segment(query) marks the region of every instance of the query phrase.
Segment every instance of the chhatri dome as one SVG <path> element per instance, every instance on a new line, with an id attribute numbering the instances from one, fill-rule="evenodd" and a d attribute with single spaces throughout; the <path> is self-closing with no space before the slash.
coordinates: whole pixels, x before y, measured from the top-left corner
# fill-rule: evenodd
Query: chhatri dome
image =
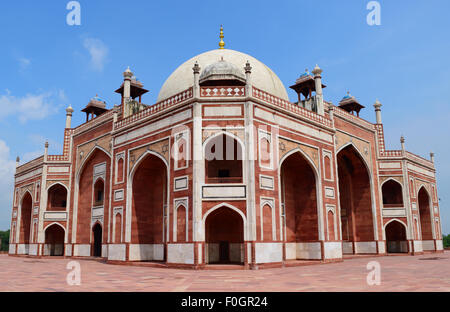
<path id="1" fill-rule="evenodd" d="M 288 101 L 289 100 L 287 92 L 283 84 L 276 74 L 271 69 L 261 62 L 250 55 L 237 51 L 223 48 L 224 44 L 222 40 L 219 45 L 219 49 L 212 50 L 198 55 L 190 59 L 177 68 L 164 83 L 159 93 L 158 102 L 170 97 L 187 89 L 194 84 L 193 72 L 192 67 L 197 62 L 201 69 L 200 80 L 212 72 L 219 73 L 231 74 L 239 77 L 245 77 L 244 67 L 248 60 L 252 69 L 252 85 L 275 96 Z"/>

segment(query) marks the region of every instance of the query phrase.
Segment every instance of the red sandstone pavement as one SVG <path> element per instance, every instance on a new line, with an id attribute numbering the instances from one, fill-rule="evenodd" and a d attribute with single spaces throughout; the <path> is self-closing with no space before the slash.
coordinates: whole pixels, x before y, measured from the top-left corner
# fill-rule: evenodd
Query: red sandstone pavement
<path id="1" fill-rule="evenodd" d="M 293 267 L 256 270 L 200 270 L 200 271 L 107 264 L 91 260 L 79 260 L 81 268 L 81 285 L 69 286 L 66 281 L 67 274 L 71 271 L 65 267 L 73 259 L 42 259 L 18 257 L 10 257 L 6 255 L 0 255 L 0 291 L 42 291 L 46 292 L 61 291 L 149 291 L 156 292 L 163 291 L 198 292 L 221 291 L 272 291 L 276 292 L 319 291 L 392 291 L 398 292 L 425 291 L 450 291 L 450 250 L 440 254 L 429 254 L 418 256 L 393 256 L 349 259 L 344 262 Z M 368 286 L 366 279 L 369 272 L 366 266 L 371 261 L 378 261 L 381 266 L 381 285 Z"/>

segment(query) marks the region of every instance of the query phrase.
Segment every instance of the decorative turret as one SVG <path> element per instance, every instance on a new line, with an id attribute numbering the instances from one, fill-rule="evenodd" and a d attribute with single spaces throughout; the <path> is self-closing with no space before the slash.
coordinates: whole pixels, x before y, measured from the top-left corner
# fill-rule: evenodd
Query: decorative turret
<path id="1" fill-rule="evenodd" d="M 401 147 L 402 151 L 405 151 L 405 139 L 403 135 L 402 135 L 400 139 Z"/>
<path id="2" fill-rule="evenodd" d="M 86 107 L 82 110 L 81 111 L 86 113 L 86 122 L 98 116 L 99 116 L 108 110 L 107 108 L 106 110 L 106 102 L 100 98 L 99 98 L 97 94 L 95 97 L 90 100 Z M 90 119 L 88 118 L 91 117 Z"/>
<path id="3" fill-rule="evenodd" d="M 20 158 L 18 155 L 16 158 L 16 168 L 19 166 L 20 162 Z"/>
<path id="4" fill-rule="evenodd" d="M 246 94 L 249 95 L 251 94 L 252 83 L 251 78 L 252 67 L 251 67 L 249 62 L 247 59 L 246 65 L 244 68 L 246 79 Z"/>
<path id="5" fill-rule="evenodd" d="M 311 110 L 315 112 L 319 112 L 319 106 L 321 109 L 321 114 L 323 114 L 323 100 L 322 89 L 327 87 L 321 83 L 321 75 L 322 71 L 317 65 L 313 72 L 315 74 L 314 78 L 308 70 L 308 69 L 297 79 L 295 84 L 289 87 L 298 93 L 298 104 L 304 108 Z M 301 99 L 303 94 L 304 100 Z M 317 93 L 313 96 L 313 92 Z M 316 91 L 319 89 L 319 92 Z"/>
<path id="6" fill-rule="evenodd" d="M 356 114 L 359 118 L 359 113 L 362 108 L 365 108 L 365 106 L 361 105 L 356 99 L 355 97 L 350 95 L 350 92 L 347 92 L 347 95 L 343 97 L 343 98 L 339 103 L 339 107 L 344 110 L 352 114 L 356 113 Z"/>
<path id="7" fill-rule="evenodd" d="M 194 87 L 193 89 L 194 97 L 199 97 L 200 95 L 199 78 L 201 68 L 200 67 L 197 61 L 196 61 L 192 69 L 193 70 L 194 78 Z"/>
<path id="8" fill-rule="evenodd" d="M 322 88 L 321 73 L 323 72 L 321 68 L 316 64 L 316 65 L 312 72 L 314 74 L 315 86 L 317 101 L 317 113 L 321 115 L 324 115 L 324 111 L 323 98 Z"/>
<path id="9" fill-rule="evenodd" d="M 143 88 L 143 83 L 138 80 L 130 69 L 129 67 L 123 72 L 124 81 L 121 85 L 119 89 L 114 91 L 122 95 L 121 103 L 124 107 L 123 112 L 123 117 L 126 117 L 130 115 L 136 110 L 140 110 L 141 105 L 142 101 L 142 95 L 150 91 Z M 134 100 L 138 97 L 138 101 Z"/>
<path id="10" fill-rule="evenodd" d="M 70 106 L 66 108 L 66 123 L 65 127 L 66 129 L 70 129 L 71 128 L 71 124 L 72 114 L 74 112 L 73 108 L 69 105 Z"/>
<path id="11" fill-rule="evenodd" d="M 430 154 L 430 159 L 433 164 L 435 161 L 435 155 L 432 151 Z"/>
<path id="12" fill-rule="evenodd" d="M 378 124 L 382 124 L 381 110 L 382 104 L 377 100 L 379 99 L 377 99 L 374 105 L 373 105 L 375 109 L 376 117 L 376 123 Z"/>
<path id="13" fill-rule="evenodd" d="M 48 150 L 49 144 L 47 140 L 45 143 L 44 158 L 44 162 L 46 162 L 48 158 Z"/>

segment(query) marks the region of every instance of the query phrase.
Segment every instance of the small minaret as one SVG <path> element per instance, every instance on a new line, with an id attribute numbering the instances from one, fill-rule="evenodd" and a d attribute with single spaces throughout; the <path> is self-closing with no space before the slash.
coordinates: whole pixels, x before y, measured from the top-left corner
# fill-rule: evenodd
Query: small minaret
<path id="1" fill-rule="evenodd" d="M 316 65 L 312 72 L 314 74 L 315 86 L 316 96 L 318 99 L 317 109 L 317 113 L 320 115 L 324 115 L 324 104 L 323 99 L 321 73 L 323 72 L 321 68 L 316 64 Z"/>
<path id="2" fill-rule="evenodd" d="M 250 65 L 249 61 L 247 59 L 246 66 L 244 67 L 246 78 L 246 96 L 250 96 L 252 91 L 252 87 L 251 74 L 252 68 Z"/>
<path id="3" fill-rule="evenodd" d="M 18 155 L 16 158 L 16 168 L 19 166 L 20 162 L 20 158 Z"/>
<path id="4" fill-rule="evenodd" d="M 376 123 L 378 124 L 382 124 L 382 120 L 381 111 L 382 104 L 377 99 L 374 105 L 373 105 L 375 109 L 376 117 Z"/>
<path id="5" fill-rule="evenodd" d="M 126 117 L 130 115 L 131 114 L 129 105 L 129 101 L 131 98 L 131 80 L 133 76 L 133 74 L 130 69 L 129 67 L 128 67 L 123 74 L 124 79 L 123 88 L 123 93 L 124 117 Z"/>
<path id="6" fill-rule="evenodd" d="M 45 143 L 44 158 L 44 162 L 46 162 L 48 157 L 48 150 L 49 144 L 47 140 Z"/>
<path id="7" fill-rule="evenodd" d="M 430 159 L 433 164 L 434 164 L 435 160 L 435 155 L 432 151 L 430 154 Z"/>
<path id="8" fill-rule="evenodd" d="M 66 108 L 66 124 L 65 128 L 68 129 L 72 128 L 71 127 L 71 124 L 72 114 L 74 111 L 70 104 L 68 108 Z"/>
<path id="9" fill-rule="evenodd" d="M 405 149 L 405 139 L 403 135 L 402 135 L 400 139 L 401 147 L 401 148 L 404 153 Z"/>
<path id="10" fill-rule="evenodd" d="M 196 61 L 192 69 L 193 69 L 194 79 L 194 86 L 193 91 L 195 99 L 196 98 L 200 97 L 200 92 L 199 77 L 201 68 L 200 67 L 197 61 Z"/>
<path id="11" fill-rule="evenodd" d="M 219 49 L 224 49 L 225 45 L 225 42 L 223 41 L 224 35 L 223 31 L 223 27 L 221 24 L 220 31 L 220 36 Z"/>
<path id="12" fill-rule="evenodd" d="M 133 73 L 131 71 L 129 67 L 124 71 L 123 75 L 124 79 L 124 84 L 123 95 L 124 99 L 126 99 L 130 98 L 131 94 L 131 78 L 133 77 Z"/>

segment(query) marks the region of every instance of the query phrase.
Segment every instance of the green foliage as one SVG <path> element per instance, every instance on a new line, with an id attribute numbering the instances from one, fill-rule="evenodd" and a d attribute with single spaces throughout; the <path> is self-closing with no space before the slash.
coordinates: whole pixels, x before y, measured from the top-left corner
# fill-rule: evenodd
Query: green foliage
<path id="1" fill-rule="evenodd" d="M 443 236 L 443 240 L 444 248 L 450 248 L 450 234 L 447 234 L 449 235 Z"/>
<path id="2" fill-rule="evenodd" d="M 6 230 L 8 231 L 0 231 L 1 248 L 0 251 L 8 251 L 9 249 L 9 242 L 10 230 Z"/>

